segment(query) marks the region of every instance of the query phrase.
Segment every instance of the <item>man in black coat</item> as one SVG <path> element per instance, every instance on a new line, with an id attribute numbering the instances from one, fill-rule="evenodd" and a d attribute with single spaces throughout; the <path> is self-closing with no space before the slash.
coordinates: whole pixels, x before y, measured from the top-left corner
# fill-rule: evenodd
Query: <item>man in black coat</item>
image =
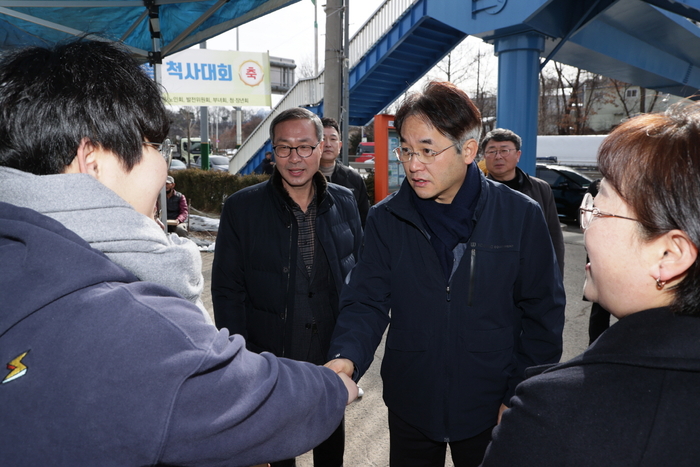
<path id="1" fill-rule="evenodd" d="M 521 138 L 515 133 L 508 129 L 497 128 L 487 133 L 481 143 L 481 148 L 485 158 L 486 167 L 488 171 L 488 178 L 501 182 L 510 188 L 520 192 L 537 201 L 543 211 L 562 276 L 564 272 L 564 263 L 565 249 L 562 231 L 557 212 L 552 190 L 548 183 L 538 178 L 530 176 L 517 167 L 521 153 Z"/>
<path id="2" fill-rule="evenodd" d="M 212 296 L 216 326 L 245 336 L 247 348 L 256 352 L 268 351 L 277 356 L 319 364 L 324 363 L 338 314 L 339 295 L 345 278 L 356 262 L 360 250 L 362 231 L 358 211 L 352 193 L 343 187 L 328 183 L 318 171 L 321 155 L 323 129 L 320 119 L 308 110 L 294 107 L 278 115 L 271 124 L 271 138 L 276 158 L 276 165 L 270 180 L 237 192 L 226 201 L 221 217 L 212 272 Z M 314 450 L 314 466 L 340 467 L 343 463 L 344 430 L 342 422 L 335 433 Z M 295 466 L 294 459 L 272 464 L 272 466 Z"/>
<path id="3" fill-rule="evenodd" d="M 363 228 L 365 223 L 370 204 L 366 186 L 364 180 L 360 174 L 351 168 L 344 165 L 337 160 L 341 150 L 343 143 L 339 135 L 339 126 L 336 120 L 327 117 L 322 119 L 324 135 L 322 153 L 319 171 L 331 182 L 346 187 L 352 191 L 357 203 Z"/>

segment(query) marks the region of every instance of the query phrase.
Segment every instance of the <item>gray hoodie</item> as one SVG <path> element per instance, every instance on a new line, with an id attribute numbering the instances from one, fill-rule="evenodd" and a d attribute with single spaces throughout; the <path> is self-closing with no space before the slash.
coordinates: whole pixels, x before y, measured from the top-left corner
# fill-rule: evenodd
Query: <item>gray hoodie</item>
<path id="1" fill-rule="evenodd" d="M 139 279 L 167 286 L 198 306 L 202 311 L 207 321 L 211 323 L 211 319 L 201 300 L 204 281 L 201 271 L 202 266 L 200 254 L 195 244 L 189 240 L 173 234 L 167 234 L 151 219 L 135 211 L 132 206 L 111 190 L 91 176 L 84 174 L 64 174 L 40 176 L 0 166 L 0 201 L 35 210 L 58 221 L 84 239 L 94 248 L 102 252 L 114 262 L 136 275 Z"/>

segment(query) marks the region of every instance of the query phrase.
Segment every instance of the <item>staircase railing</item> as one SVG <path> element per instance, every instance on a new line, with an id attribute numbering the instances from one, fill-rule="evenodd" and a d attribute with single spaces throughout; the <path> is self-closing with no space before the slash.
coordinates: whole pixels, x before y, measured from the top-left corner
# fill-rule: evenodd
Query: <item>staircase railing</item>
<path id="1" fill-rule="evenodd" d="M 229 169 L 231 173 L 238 173 L 265 143 L 269 138 L 269 132 L 270 124 L 276 115 L 287 109 L 299 106 L 315 105 L 321 102 L 323 98 L 323 80 L 324 74 L 322 70 L 315 78 L 299 80 L 285 95 L 270 113 L 246 139 L 230 162 Z M 350 40 L 349 49 L 349 64 L 350 68 L 356 65 L 359 61 L 371 48 L 378 41 L 391 29 L 394 24 L 409 7 L 418 0 L 386 0 L 357 31 Z"/>

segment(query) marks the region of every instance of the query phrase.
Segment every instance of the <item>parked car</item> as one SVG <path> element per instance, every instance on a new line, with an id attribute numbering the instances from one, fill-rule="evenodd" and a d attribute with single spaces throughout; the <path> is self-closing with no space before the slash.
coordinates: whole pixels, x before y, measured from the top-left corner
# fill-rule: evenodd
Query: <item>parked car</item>
<path id="1" fill-rule="evenodd" d="M 374 159 L 375 146 L 375 142 L 361 142 L 358 146 L 356 154 L 355 162 L 367 162 L 371 159 Z"/>
<path id="2" fill-rule="evenodd" d="M 224 171 L 228 172 L 229 168 L 229 158 L 225 156 L 215 155 L 209 155 L 209 162 L 210 170 Z M 191 165 L 195 168 L 201 168 L 201 158 L 197 157 L 195 161 Z"/>
<path id="3" fill-rule="evenodd" d="M 187 168 L 186 164 L 182 161 L 178 159 L 172 159 L 169 168 L 170 171 L 182 170 Z"/>
<path id="4" fill-rule="evenodd" d="M 585 194 L 592 181 L 590 178 L 582 174 L 570 167 L 557 165 L 536 164 L 536 177 L 545 181 L 551 186 L 553 193 L 559 217 L 564 219 L 578 222 L 580 205 Z"/>

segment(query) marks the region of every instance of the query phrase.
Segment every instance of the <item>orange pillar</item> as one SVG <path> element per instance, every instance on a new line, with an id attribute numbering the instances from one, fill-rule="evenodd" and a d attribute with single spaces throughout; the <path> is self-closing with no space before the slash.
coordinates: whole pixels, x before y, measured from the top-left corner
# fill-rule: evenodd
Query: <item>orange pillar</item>
<path id="1" fill-rule="evenodd" d="M 374 176 L 375 196 L 375 203 L 379 202 L 389 195 L 389 183 L 388 179 L 389 173 L 389 128 L 393 126 L 394 115 L 381 114 L 375 115 L 374 122 L 375 154 L 375 172 Z"/>

